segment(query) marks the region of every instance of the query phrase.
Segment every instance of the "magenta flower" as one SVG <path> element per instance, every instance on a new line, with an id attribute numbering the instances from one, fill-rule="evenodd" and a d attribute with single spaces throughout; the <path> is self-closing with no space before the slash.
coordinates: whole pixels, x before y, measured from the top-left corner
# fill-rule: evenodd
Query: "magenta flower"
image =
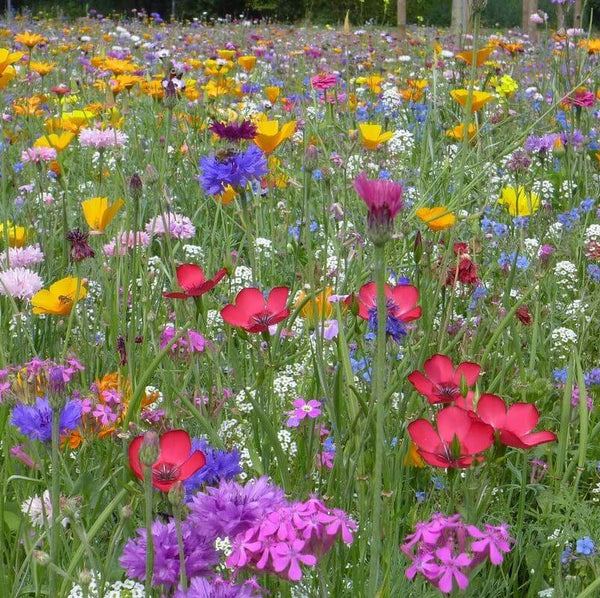
<path id="1" fill-rule="evenodd" d="M 388 239 L 392 229 L 394 219 L 403 207 L 402 197 L 403 187 L 392 181 L 382 179 L 368 180 L 364 171 L 354 180 L 354 189 L 367 206 L 368 210 L 367 223 L 372 240 L 376 244 L 384 243 Z"/>
<path id="2" fill-rule="evenodd" d="M 302 576 L 302 571 L 300 567 L 300 563 L 310 566 L 316 565 L 317 561 L 316 557 L 311 554 L 305 554 L 302 551 L 306 543 L 302 540 L 298 539 L 291 542 L 282 542 L 275 544 L 271 552 L 273 561 L 273 567 L 276 572 L 280 573 L 288 569 L 287 578 L 293 581 L 299 581 Z"/>
<path id="3" fill-rule="evenodd" d="M 426 553 L 417 554 L 413 561 L 412 566 L 407 569 L 405 573 L 406 577 L 411 580 L 414 579 L 418 572 L 420 573 L 429 580 L 433 580 L 439 576 L 440 570 L 439 566 L 435 562 L 433 553 L 424 552 Z"/>
<path id="4" fill-rule="evenodd" d="M 316 75 L 311 78 L 311 82 L 313 89 L 320 91 L 324 91 L 336 85 L 337 83 L 337 78 L 335 74 L 329 73 L 321 73 Z"/>
<path id="5" fill-rule="evenodd" d="M 483 532 L 474 526 L 467 526 L 467 530 L 476 541 L 471 543 L 471 551 L 479 554 L 483 557 L 488 557 L 492 564 L 497 565 L 503 562 L 503 553 L 508 553 L 511 549 L 511 544 L 514 540 L 508 533 L 508 527 L 505 523 L 498 526 L 494 526 L 486 524 Z"/>
<path id="6" fill-rule="evenodd" d="M 320 410 L 321 403 L 315 400 L 311 400 L 307 402 L 303 398 L 298 398 L 292 403 L 296 408 L 288 413 L 289 418 L 286 424 L 289 427 L 298 427 L 303 419 L 308 418 L 313 419 L 318 417 L 321 413 L 321 408 Z"/>
<path id="7" fill-rule="evenodd" d="M 100 421 L 103 426 L 111 425 L 117 418 L 117 414 L 115 414 L 109 406 L 100 403 L 96 405 L 92 415 Z"/>
<path id="8" fill-rule="evenodd" d="M 458 587 L 462 590 L 466 589 L 469 582 L 468 578 L 460 567 L 468 567 L 471 563 L 470 557 L 465 553 L 460 553 L 457 557 L 452 554 L 449 547 L 445 547 L 438 549 L 435 553 L 441 563 L 439 570 L 441 576 L 437 582 L 438 587 L 442 592 L 449 593 L 453 590 L 453 580 L 456 580 Z"/>

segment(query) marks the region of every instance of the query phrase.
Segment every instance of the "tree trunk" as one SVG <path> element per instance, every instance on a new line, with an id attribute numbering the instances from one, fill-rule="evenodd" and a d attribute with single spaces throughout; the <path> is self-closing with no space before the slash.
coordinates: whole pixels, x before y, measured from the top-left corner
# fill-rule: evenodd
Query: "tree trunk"
<path id="1" fill-rule="evenodd" d="M 574 7 L 573 28 L 582 28 L 582 0 L 575 0 Z"/>
<path id="2" fill-rule="evenodd" d="M 530 20 L 531 10 L 531 0 L 522 0 L 522 31 L 526 34 L 530 34 L 532 29 L 532 24 Z"/>
<path id="3" fill-rule="evenodd" d="M 462 37 L 466 30 L 467 20 L 467 9 L 466 0 L 452 0 L 452 6 L 451 27 L 452 31 L 456 37 L 456 43 L 460 48 L 462 45 Z"/>
<path id="4" fill-rule="evenodd" d="M 397 0 L 397 22 L 399 30 L 400 36 L 403 37 L 406 35 L 406 0 Z"/>

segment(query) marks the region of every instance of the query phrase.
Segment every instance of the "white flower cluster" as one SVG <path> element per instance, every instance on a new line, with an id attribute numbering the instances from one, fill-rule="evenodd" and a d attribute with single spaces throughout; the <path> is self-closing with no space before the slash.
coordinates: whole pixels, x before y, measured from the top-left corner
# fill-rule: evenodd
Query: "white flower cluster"
<path id="1" fill-rule="evenodd" d="M 552 353 L 558 358 L 565 361 L 569 358 L 573 348 L 577 341 L 577 334 L 572 329 L 565 327 L 560 327 L 552 330 L 551 337 L 552 342 L 551 349 Z"/>
<path id="2" fill-rule="evenodd" d="M 593 224 L 588 226 L 584 232 L 583 238 L 586 245 L 592 242 L 600 242 L 600 224 Z"/>
<path id="3" fill-rule="evenodd" d="M 571 289 L 577 285 L 578 278 L 576 265 L 569 261 L 565 260 L 557 263 L 554 268 L 554 274 L 556 278 L 556 282 L 559 287 Z"/>
<path id="4" fill-rule="evenodd" d="M 532 186 L 532 191 L 539 195 L 543 198 L 547 198 L 554 194 L 554 186 L 552 182 L 547 180 L 540 180 L 534 182 Z"/>
<path id="5" fill-rule="evenodd" d="M 232 551 L 232 545 L 230 539 L 227 537 L 216 537 L 214 544 L 215 550 L 220 551 L 227 557 L 231 555 Z"/>
<path id="6" fill-rule="evenodd" d="M 531 259 L 537 257 L 540 244 L 538 240 L 534 238 L 526 238 L 524 241 L 525 250 L 525 254 Z"/>
<path id="7" fill-rule="evenodd" d="M 392 155 L 396 155 L 413 150 L 415 143 L 414 138 L 414 134 L 407 130 L 399 129 L 395 131 L 387 143 L 387 148 Z"/>
<path id="8" fill-rule="evenodd" d="M 253 467 L 252 460 L 248 448 L 244 447 L 239 451 L 240 457 L 239 464 L 243 471 L 237 476 L 242 480 L 246 480 L 248 476 L 247 471 L 251 471 Z"/>
<path id="9" fill-rule="evenodd" d="M 381 102 L 386 113 L 386 114 L 392 112 L 401 108 L 403 103 L 403 100 L 396 87 L 394 84 L 385 84 L 382 88 Z"/>
<path id="10" fill-rule="evenodd" d="M 347 176 L 350 178 L 355 178 L 363 168 L 363 160 L 361 155 L 350 155 L 347 160 L 346 165 Z"/>
<path id="11" fill-rule="evenodd" d="M 275 394 L 279 399 L 284 400 L 297 393 L 297 382 L 293 377 L 283 374 L 276 377 L 273 382 L 273 389 Z"/>
<path id="12" fill-rule="evenodd" d="M 267 258 L 271 257 L 273 250 L 272 241 L 265 238 L 259 237 L 255 239 L 255 244 L 256 250 L 258 255 Z"/>
<path id="13" fill-rule="evenodd" d="M 109 586 L 104 588 L 104 592 L 100 592 L 98 586 L 100 581 L 100 577 L 98 573 L 90 571 L 91 581 L 87 588 L 87 592 L 86 596 L 90 598 L 97 598 L 101 595 L 105 598 L 144 598 L 145 594 L 145 589 L 143 585 L 130 579 L 123 581 L 116 581 Z M 81 586 L 77 584 L 72 586 L 67 598 L 83 598 L 84 594 Z"/>
<path id="14" fill-rule="evenodd" d="M 554 595 L 554 588 L 548 588 L 538 592 L 538 597 L 541 598 L 552 598 Z"/>
<path id="15" fill-rule="evenodd" d="M 292 437 L 290 432 L 286 429 L 282 429 L 278 432 L 277 436 L 283 451 L 286 454 L 291 458 L 295 457 L 297 453 L 297 445 L 295 441 L 292 441 Z"/>
<path id="16" fill-rule="evenodd" d="M 218 310 L 207 310 L 207 326 L 210 331 L 214 333 L 222 330 L 223 326 L 223 321 Z"/>
<path id="17" fill-rule="evenodd" d="M 197 245 L 189 244 L 185 244 L 183 247 L 183 252 L 186 260 L 203 261 L 205 253 L 203 248 Z"/>
<path id="18" fill-rule="evenodd" d="M 243 265 L 238 265 L 235 269 L 230 279 L 230 287 L 233 292 L 238 292 L 244 288 L 253 284 L 253 274 L 252 269 L 248 267 Z"/>
<path id="19" fill-rule="evenodd" d="M 225 419 L 221 424 L 219 431 L 219 435 L 227 445 L 242 446 L 246 444 L 250 431 L 249 426 L 246 422 L 235 419 Z"/>
<path id="20" fill-rule="evenodd" d="M 253 404 L 248 399 L 249 395 L 254 401 L 256 397 L 256 391 L 249 389 L 242 389 L 235 397 L 235 402 L 236 406 L 240 412 L 245 413 L 250 413 L 253 409 Z"/>
<path id="21" fill-rule="evenodd" d="M 591 319 L 590 315 L 585 315 L 586 311 L 589 309 L 589 305 L 578 298 L 566 304 L 564 308 L 564 315 L 566 319 L 573 321 L 577 321 L 583 313 L 586 322 L 590 323 Z"/>

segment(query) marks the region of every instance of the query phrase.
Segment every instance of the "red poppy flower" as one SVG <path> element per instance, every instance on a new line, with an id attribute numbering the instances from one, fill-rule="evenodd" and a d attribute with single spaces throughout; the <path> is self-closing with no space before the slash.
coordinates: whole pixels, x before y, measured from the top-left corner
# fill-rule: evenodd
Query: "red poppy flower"
<path id="1" fill-rule="evenodd" d="M 477 455 L 491 446 L 494 441 L 494 431 L 492 427 L 480 420 L 471 413 L 458 407 L 450 406 L 439 411 L 437 417 L 437 432 L 429 420 L 419 419 L 410 423 L 408 427 L 408 432 L 424 461 L 432 466 L 446 468 L 465 468 L 470 466 L 474 460 L 480 461 L 482 457 Z"/>
<path id="2" fill-rule="evenodd" d="M 270 291 L 267 300 L 258 288 L 246 288 L 240 291 L 236 297 L 234 304 L 228 304 L 222 309 L 221 314 L 223 320 L 233 326 L 241 328 L 252 333 L 257 333 L 267 331 L 269 327 L 276 324 L 289 316 L 290 311 L 286 306 L 290 288 L 284 287 L 276 287 Z"/>
<path id="3" fill-rule="evenodd" d="M 172 292 L 173 293 L 164 292 L 163 296 L 172 298 L 183 299 L 191 297 L 199 297 L 214 288 L 227 272 L 226 268 L 219 270 L 213 278 L 207 280 L 203 271 L 200 267 L 194 264 L 181 264 L 176 271 L 177 279 L 179 286 L 183 289 L 184 293 Z"/>
<path id="4" fill-rule="evenodd" d="M 159 443 L 160 449 L 157 459 L 151 467 L 152 471 L 152 483 L 154 487 L 166 493 L 177 481 L 183 482 L 204 466 L 206 462 L 204 454 L 200 451 L 191 452 L 191 441 L 189 435 L 183 430 L 172 430 L 161 435 Z M 129 460 L 131 469 L 137 478 L 144 480 L 143 468 L 140 459 L 140 451 L 145 436 L 138 436 L 131 443 L 129 447 Z"/>
<path id="5" fill-rule="evenodd" d="M 534 405 L 527 403 L 516 403 L 508 407 L 499 396 L 491 394 L 483 394 L 477 404 L 476 411 L 481 420 L 493 427 L 499 434 L 500 442 L 506 446 L 525 449 L 545 443 L 557 441 L 557 436 L 552 432 L 548 431 L 532 432 L 539 422 L 539 412 Z"/>
<path id="6" fill-rule="evenodd" d="M 436 354 L 424 362 L 424 374 L 419 371 L 414 371 L 407 377 L 419 393 L 427 398 L 430 404 L 445 403 L 453 403 L 461 398 L 461 385 L 463 376 L 467 387 L 474 386 L 482 369 L 477 363 L 465 362 L 458 365 L 455 370 L 452 360 L 444 355 Z M 467 396 L 472 401 L 473 392 L 469 392 Z"/>

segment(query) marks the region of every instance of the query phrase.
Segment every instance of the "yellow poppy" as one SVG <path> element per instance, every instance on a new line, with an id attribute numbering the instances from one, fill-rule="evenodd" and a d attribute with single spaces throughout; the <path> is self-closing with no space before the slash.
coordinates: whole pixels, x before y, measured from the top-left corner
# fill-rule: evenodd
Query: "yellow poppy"
<path id="1" fill-rule="evenodd" d="M 131 61 L 107 57 L 100 60 L 99 68 L 111 71 L 115 75 L 130 74 L 142 70 L 141 66 L 133 64 Z"/>
<path id="2" fill-rule="evenodd" d="M 280 88 L 275 86 L 268 86 L 264 88 L 265 94 L 267 98 L 271 104 L 275 103 L 278 98 L 280 94 Z"/>
<path id="3" fill-rule="evenodd" d="M 48 314 L 61 316 L 65 316 L 69 315 L 74 304 L 79 300 L 85 298 L 87 291 L 84 285 L 84 281 L 74 277 L 68 277 L 60 280 L 51 285 L 48 289 L 43 289 L 37 292 L 31 300 L 34 314 Z"/>
<path id="4" fill-rule="evenodd" d="M 29 62 L 29 69 L 37 73 L 42 77 L 46 75 L 52 71 L 56 67 L 56 63 L 36 62 Z"/>
<path id="5" fill-rule="evenodd" d="M 24 56 L 24 52 L 12 52 L 7 49 L 0 48 L 0 73 L 3 73 L 7 67 L 17 62 Z"/>
<path id="6" fill-rule="evenodd" d="M 8 239 L 9 247 L 23 247 L 26 243 L 30 235 L 30 231 L 24 227 L 13 224 L 9 221 L 4 222 L 6 223 L 0 223 L 0 240 Z"/>
<path id="7" fill-rule="evenodd" d="M 454 225 L 456 220 L 455 215 L 451 212 L 449 212 L 447 208 L 442 206 L 430 208 L 421 208 L 416 211 L 416 216 L 434 232 L 441 231 Z"/>
<path id="8" fill-rule="evenodd" d="M 15 41 L 24 45 L 31 49 L 40 43 L 48 41 L 42 36 L 38 34 L 33 34 L 29 32 L 23 32 L 16 35 L 14 39 Z"/>
<path id="9" fill-rule="evenodd" d="M 412 466 L 420 468 L 424 468 L 424 462 L 418 451 L 416 446 L 411 440 L 409 447 L 409 449 L 404 458 L 404 466 Z"/>
<path id="10" fill-rule="evenodd" d="M 446 135 L 452 139 L 458 141 L 462 141 L 464 134 L 464 123 L 462 123 L 446 131 Z M 476 126 L 472 122 L 468 128 L 468 137 L 469 141 L 473 140 L 477 132 Z"/>
<path id="11" fill-rule="evenodd" d="M 375 94 L 381 93 L 381 83 L 385 81 L 384 78 L 377 75 L 372 75 L 365 78 L 364 79 L 363 83 L 367 85 L 371 91 Z"/>
<path id="12" fill-rule="evenodd" d="M 151 97 L 158 100 L 164 98 L 165 90 L 162 86 L 161 81 L 152 80 L 150 81 L 146 81 L 141 84 L 141 89 L 142 93 Z"/>
<path id="13" fill-rule="evenodd" d="M 4 89 L 8 84 L 16 75 L 16 71 L 13 66 L 9 65 L 4 68 L 4 70 L 0 71 L 0 90 Z"/>
<path id="14" fill-rule="evenodd" d="M 275 120 L 271 121 L 267 120 L 262 120 L 257 123 L 257 133 L 253 140 L 255 144 L 267 154 L 272 152 L 286 139 L 292 136 L 296 128 L 296 121 L 291 121 L 283 124 L 279 130 L 279 121 Z"/>
<path id="15" fill-rule="evenodd" d="M 74 139 L 75 135 L 73 132 L 65 131 L 59 135 L 54 133 L 40 137 L 34 143 L 34 147 L 52 147 L 58 152 L 63 151 L 70 143 Z"/>
<path id="16" fill-rule="evenodd" d="M 589 54 L 593 54 L 600 53 L 600 39 L 593 39 L 595 38 L 581 41 L 578 45 L 585 48 Z"/>
<path id="17" fill-rule="evenodd" d="M 220 195 L 216 195 L 215 198 L 218 201 L 223 205 L 227 205 L 231 203 L 235 198 L 237 196 L 237 192 L 235 190 L 231 185 L 227 185 L 223 191 Z"/>
<path id="18" fill-rule="evenodd" d="M 235 56 L 235 50 L 231 50 L 222 49 L 218 50 L 217 49 L 217 54 L 221 59 L 230 60 Z"/>
<path id="19" fill-rule="evenodd" d="M 251 72 L 254 68 L 257 60 L 256 56 L 250 55 L 239 56 L 237 60 L 238 65 L 242 67 L 247 73 Z"/>
<path id="20" fill-rule="evenodd" d="M 71 112 L 67 112 L 63 113 L 62 118 L 63 122 L 67 124 L 69 128 L 73 127 L 75 130 L 79 130 L 82 127 L 88 125 L 95 115 L 92 111 L 88 110 L 74 110 Z"/>
<path id="21" fill-rule="evenodd" d="M 107 197 L 96 197 L 82 202 L 82 206 L 84 217 L 91 230 L 99 233 L 103 232 L 119 210 L 125 203 L 123 199 L 119 199 L 114 203 L 109 205 Z"/>
<path id="22" fill-rule="evenodd" d="M 477 111 L 487 104 L 495 99 L 494 95 L 488 92 L 474 90 L 473 92 L 471 106 L 471 114 Z M 450 92 L 452 98 L 464 108 L 466 108 L 469 95 L 469 91 L 466 89 L 455 89 Z"/>
<path id="23" fill-rule="evenodd" d="M 540 206 L 540 196 L 533 192 L 527 192 L 522 186 L 518 186 L 516 190 L 511 186 L 503 187 L 501 197 L 498 201 L 499 204 L 505 206 L 512 216 L 529 216 L 538 210 Z"/>
<path id="24" fill-rule="evenodd" d="M 393 132 L 386 132 L 382 133 L 382 126 L 377 124 L 360 123 L 359 128 L 363 145 L 367 150 L 375 150 L 382 144 L 388 141 L 393 136 Z"/>
<path id="25" fill-rule="evenodd" d="M 332 304 L 329 299 L 333 292 L 333 287 L 327 287 L 322 291 L 318 293 L 313 297 L 309 299 L 304 305 L 301 310 L 301 316 L 314 323 L 331 317 L 333 310 Z M 295 306 L 298 306 L 305 301 L 307 295 L 302 290 L 298 296 Z"/>

